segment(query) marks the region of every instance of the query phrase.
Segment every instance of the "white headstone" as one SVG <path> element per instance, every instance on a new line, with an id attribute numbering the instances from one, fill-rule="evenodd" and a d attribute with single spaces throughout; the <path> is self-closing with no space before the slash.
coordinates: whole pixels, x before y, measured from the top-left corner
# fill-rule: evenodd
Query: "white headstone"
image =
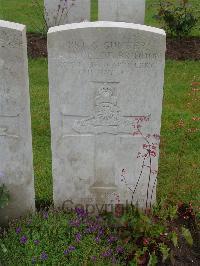
<path id="1" fill-rule="evenodd" d="M 82 24 L 74 24 L 51 28 L 48 35 L 50 98 L 52 141 L 53 170 L 54 186 L 54 202 L 57 207 L 69 203 L 73 206 L 77 204 L 97 204 L 100 210 L 103 204 L 114 204 L 118 201 L 123 204 L 132 201 L 140 207 L 149 207 L 155 200 L 159 150 L 159 138 L 161 122 L 166 39 L 165 32 L 160 29 L 140 25 L 114 22 L 90 22 Z"/>
<path id="2" fill-rule="evenodd" d="M 126 22 L 131 23 L 144 24 L 145 12 L 145 0 L 98 0 L 98 8 L 99 12 L 98 14 L 99 20 L 104 21 L 109 21 Z"/>
<path id="3" fill-rule="evenodd" d="M 32 146 L 31 127 L 29 95 L 28 69 L 26 35 L 26 29 L 24 25 L 4 21 L 0 21 L 0 185 L 4 184 L 9 191 L 10 197 L 9 205 L 6 207 L 0 210 L 0 223 L 6 223 L 8 219 L 18 217 L 35 208 L 34 182 L 33 177 Z"/>
<path id="4" fill-rule="evenodd" d="M 48 27 L 50 27 L 71 23 L 75 23 L 86 21 L 90 21 L 90 0 L 44 0 L 44 8 L 45 16 Z"/>

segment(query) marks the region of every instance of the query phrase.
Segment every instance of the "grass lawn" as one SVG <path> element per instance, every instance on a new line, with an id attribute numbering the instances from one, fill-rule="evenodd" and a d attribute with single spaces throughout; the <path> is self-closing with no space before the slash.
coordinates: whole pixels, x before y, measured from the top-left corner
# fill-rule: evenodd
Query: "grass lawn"
<path id="1" fill-rule="evenodd" d="M 43 14 L 43 0 L 0 0 L 0 19 L 12 21 L 20 23 L 27 25 L 27 30 L 30 32 L 36 32 L 41 31 L 44 25 Z M 145 24 L 158 27 L 163 27 L 159 23 L 154 17 L 157 12 L 157 5 L 160 0 L 146 0 L 146 15 Z M 97 20 L 98 14 L 98 0 L 91 0 L 91 17 L 93 21 Z M 189 0 L 190 3 L 196 13 L 200 12 L 200 0 Z M 199 36 L 200 19 L 197 27 L 193 30 L 192 35 Z M 40 7 L 38 9 L 38 5 L 35 3 L 38 3 Z"/>
<path id="2" fill-rule="evenodd" d="M 32 117 L 32 123 L 33 145 L 34 159 L 35 177 L 36 197 L 38 202 L 44 202 L 52 200 L 52 189 L 51 166 L 50 134 L 49 115 L 48 87 L 47 67 L 48 68 L 46 59 L 39 59 L 35 60 L 30 60 L 29 66 L 30 80 L 31 105 Z"/>
<path id="3" fill-rule="evenodd" d="M 200 189 L 200 152 L 200 132 L 189 134 L 186 139 L 186 143 L 182 153 L 183 133 L 183 129 L 176 129 L 175 126 L 180 119 L 184 119 L 186 123 L 189 127 L 200 126 L 191 120 L 193 116 L 200 116 L 199 102 L 194 103 L 196 107 L 192 108 L 187 107 L 187 103 L 191 100 L 188 94 L 190 90 L 190 84 L 194 81 L 200 81 L 200 75 L 199 73 L 200 63 L 191 61 L 182 62 L 172 61 L 167 61 L 166 66 L 164 97 L 162 123 L 162 138 L 158 185 L 158 198 L 162 200 L 166 198 L 174 202 L 181 201 L 192 201 L 197 207 L 200 202 L 200 197 L 199 193 Z M 52 199 L 51 155 L 50 146 L 49 112 L 48 97 L 47 62 L 45 59 L 29 60 L 32 118 L 34 157 L 36 196 L 38 202 L 51 201 Z M 177 175 L 177 171 L 180 154 L 181 152 L 181 170 Z M 196 111 L 194 115 L 192 111 Z"/>

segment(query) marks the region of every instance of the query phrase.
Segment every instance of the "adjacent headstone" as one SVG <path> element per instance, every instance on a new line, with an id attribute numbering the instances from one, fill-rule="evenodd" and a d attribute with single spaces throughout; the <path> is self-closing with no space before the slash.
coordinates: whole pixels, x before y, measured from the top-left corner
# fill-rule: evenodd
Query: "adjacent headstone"
<path id="1" fill-rule="evenodd" d="M 9 191 L 10 198 L 8 206 L 0 210 L 0 223 L 7 223 L 8 219 L 14 218 L 18 217 L 35 208 L 34 182 L 33 178 L 32 147 L 31 127 L 29 95 L 28 69 L 27 56 L 26 30 L 24 25 L 4 21 L 0 21 L 0 186 L 4 184 Z"/>
<path id="2" fill-rule="evenodd" d="M 90 0 L 44 0 L 44 9 L 46 22 L 48 27 L 51 27 L 65 24 L 77 22 L 90 21 Z"/>
<path id="3" fill-rule="evenodd" d="M 145 12 L 145 0 L 99 0 L 98 7 L 99 5 L 99 12 L 98 14 L 99 20 L 104 21 L 109 21 L 126 22 L 140 24 L 144 24 Z"/>
<path id="4" fill-rule="evenodd" d="M 161 122 L 166 39 L 165 32 L 160 29 L 133 24 L 110 22 L 90 22 L 86 23 L 66 25 L 49 29 L 48 37 L 50 100 L 54 190 L 54 202 L 56 206 L 70 206 L 74 207 L 78 204 L 96 211 L 110 208 L 116 204 L 134 203 L 142 208 L 149 207 L 155 202 L 159 149 L 159 138 Z"/>

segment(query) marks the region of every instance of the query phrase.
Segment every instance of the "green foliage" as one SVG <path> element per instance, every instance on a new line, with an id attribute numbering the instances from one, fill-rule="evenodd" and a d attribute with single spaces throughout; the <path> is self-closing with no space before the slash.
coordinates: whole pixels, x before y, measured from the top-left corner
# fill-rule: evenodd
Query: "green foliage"
<path id="1" fill-rule="evenodd" d="M 158 18 L 164 22 L 164 28 L 166 29 L 167 33 L 173 36 L 177 37 L 181 37 L 188 36 L 192 30 L 195 25 L 196 25 L 198 20 L 193 13 L 192 9 L 190 8 L 188 4 L 188 0 L 183 0 L 176 2 L 178 3 L 173 3 L 172 1 L 160 0 L 160 2 Z"/>
<path id="2" fill-rule="evenodd" d="M 150 257 L 148 264 L 148 266 L 154 266 L 158 265 L 158 259 L 156 255 L 155 254 L 151 254 Z"/>
<path id="3" fill-rule="evenodd" d="M 0 208 L 3 208 L 8 205 L 9 199 L 9 193 L 5 185 L 1 185 L 3 186 L 0 186 Z"/>
<path id="4" fill-rule="evenodd" d="M 169 255 L 170 249 L 168 246 L 163 243 L 160 243 L 159 246 L 161 252 L 163 256 L 163 262 L 164 262 L 168 259 Z"/>
<path id="5" fill-rule="evenodd" d="M 112 265 L 112 260 L 114 257 L 117 265 L 124 265 L 123 261 L 121 261 L 121 257 L 125 258 L 126 252 L 126 247 L 123 247 L 123 254 L 116 249 L 122 245 L 121 241 L 117 239 L 112 242 L 108 242 L 109 237 L 114 236 L 114 231 L 105 225 L 103 220 L 96 220 L 94 217 L 82 218 L 74 213 L 67 214 L 60 211 L 50 210 L 31 215 L 20 221 L 16 221 L 11 224 L 7 233 L 2 237 L 0 237 L 0 264 L 5 265 L 29 265 L 34 264 L 38 265 L 42 264 L 49 265 L 80 265 L 81 262 L 84 265 Z M 97 242 L 97 230 L 88 230 L 92 225 L 96 226 L 100 225 L 103 230 L 103 233 Z M 77 234 L 81 234 L 81 238 L 77 239 Z M 110 256 L 109 250 L 113 250 Z M 74 224 L 79 221 L 78 225 Z"/>
<path id="6" fill-rule="evenodd" d="M 190 230 L 184 227 L 182 227 L 182 234 L 189 245 L 192 246 L 193 244 L 193 240 Z"/>
<path id="7" fill-rule="evenodd" d="M 177 232 L 171 232 L 169 236 L 174 246 L 177 247 L 178 245 L 178 237 L 176 233 Z"/>
<path id="8" fill-rule="evenodd" d="M 131 243 L 133 250 L 135 249 L 135 257 L 132 263 L 140 263 L 141 261 L 145 261 L 149 263 L 149 265 L 156 265 L 157 259 L 157 255 L 155 255 L 154 250 L 156 250 L 166 261 L 166 256 L 168 245 L 167 228 L 162 218 L 158 217 L 156 213 L 147 215 L 132 206 L 132 208 L 122 217 L 120 222 L 124 227 L 121 233 L 122 237 L 127 243 Z"/>
<path id="9" fill-rule="evenodd" d="M 8 251 L 5 246 L 6 245 L 2 244 L 0 246 L 3 253 L 6 253 Z"/>
<path id="10" fill-rule="evenodd" d="M 171 221 L 172 220 L 176 218 L 177 216 L 177 206 L 173 204 L 172 203 L 167 205 L 165 203 L 166 199 L 167 198 L 163 199 L 159 202 L 153 206 L 153 210 L 154 214 L 159 213 L 159 217 L 163 220 L 167 220 L 166 219 Z M 165 208 L 162 207 L 165 206 Z"/>
<path id="11" fill-rule="evenodd" d="M 176 219 L 165 221 L 159 217 L 159 212 L 146 214 L 131 206 L 121 218 L 111 214 L 105 214 L 97 217 L 89 216 L 83 209 L 77 209 L 76 212 L 67 213 L 55 210 L 43 211 L 34 214 L 27 217 L 22 220 L 16 220 L 10 224 L 8 231 L 3 233 L 0 237 L 0 264 L 5 265 L 29 265 L 34 264 L 38 265 L 42 264 L 49 265 L 130 265 L 134 266 L 143 265 L 154 266 L 169 259 L 173 259 L 172 243 L 177 247 L 181 231 L 187 242 L 191 245 L 193 241 L 189 230 L 176 223 Z M 179 214 L 177 221 L 186 213 L 180 206 L 177 213 Z M 172 225 L 175 225 L 176 231 L 172 231 Z"/>

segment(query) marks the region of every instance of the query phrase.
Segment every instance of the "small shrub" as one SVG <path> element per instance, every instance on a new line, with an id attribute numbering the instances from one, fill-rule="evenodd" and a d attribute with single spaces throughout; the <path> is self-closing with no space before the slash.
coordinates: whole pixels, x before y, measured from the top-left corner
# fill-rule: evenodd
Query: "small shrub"
<path id="1" fill-rule="evenodd" d="M 164 27 L 168 34 L 177 37 L 181 38 L 182 37 L 188 36 L 193 28 L 197 23 L 198 19 L 197 19 L 188 3 L 190 1 L 186 0 L 181 0 L 180 2 L 174 3 L 170 1 L 165 1 L 161 0 L 159 6 L 158 19 L 162 21 L 164 23 Z"/>

